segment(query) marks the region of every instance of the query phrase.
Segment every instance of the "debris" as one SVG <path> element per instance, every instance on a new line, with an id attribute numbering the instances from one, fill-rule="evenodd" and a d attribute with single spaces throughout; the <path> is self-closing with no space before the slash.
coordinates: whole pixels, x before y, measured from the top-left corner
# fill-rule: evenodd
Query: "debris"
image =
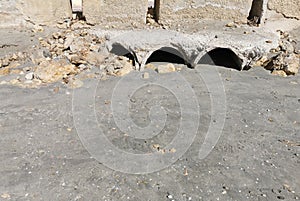
<path id="1" fill-rule="evenodd" d="M 279 142 L 283 143 L 289 146 L 300 146 L 300 142 L 296 142 L 288 140 L 279 140 Z"/>
<path id="2" fill-rule="evenodd" d="M 84 83 L 80 80 L 78 79 L 76 79 L 69 82 L 69 84 L 70 88 L 74 88 L 73 89 L 82 87 Z"/>
<path id="3" fill-rule="evenodd" d="M 119 76 L 123 76 L 129 73 L 134 70 L 133 67 L 133 65 L 131 63 L 123 60 L 123 67 L 121 67 L 121 69 L 116 72 L 116 75 Z"/>
<path id="4" fill-rule="evenodd" d="M 12 197 L 7 193 L 3 193 L 1 196 L 1 198 L 6 199 L 10 199 Z"/>
<path id="5" fill-rule="evenodd" d="M 286 75 L 285 71 L 281 70 L 274 70 L 272 73 L 272 75 L 278 75 L 283 77 L 287 77 L 287 73 Z"/>
<path id="6" fill-rule="evenodd" d="M 169 64 L 163 65 L 159 65 L 156 70 L 158 73 L 166 73 L 175 72 L 176 70 L 174 65 L 170 63 Z"/>
<path id="7" fill-rule="evenodd" d="M 34 74 L 35 73 L 31 72 L 27 74 L 26 73 L 25 78 L 27 80 L 32 80 L 34 78 Z"/>
<path id="8" fill-rule="evenodd" d="M 229 22 L 231 23 L 226 24 L 226 27 L 235 28 L 237 28 L 237 25 L 233 22 Z"/>
<path id="9" fill-rule="evenodd" d="M 149 79 L 149 77 L 150 77 L 148 72 L 145 72 L 143 75 L 144 80 L 145 79 Z"/>

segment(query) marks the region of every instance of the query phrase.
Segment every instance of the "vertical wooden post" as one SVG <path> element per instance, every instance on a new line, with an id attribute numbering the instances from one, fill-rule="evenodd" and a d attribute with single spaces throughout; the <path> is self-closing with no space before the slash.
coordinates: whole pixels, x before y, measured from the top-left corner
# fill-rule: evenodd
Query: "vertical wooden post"
<path id="1" fill-rule="evenodd" d="M 160 0 L 155 0 L 154 3 L 154 17 L 156 22 L 158 22 L 158 21 L 160 17 Z"/>

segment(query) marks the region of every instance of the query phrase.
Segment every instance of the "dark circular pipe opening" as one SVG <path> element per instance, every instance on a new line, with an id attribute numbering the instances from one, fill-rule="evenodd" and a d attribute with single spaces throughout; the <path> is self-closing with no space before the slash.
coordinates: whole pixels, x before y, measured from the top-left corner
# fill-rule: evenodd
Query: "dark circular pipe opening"
<path id="1" fill-rule="evenodd" d="M 154 62 L 163 62 L 181 64 L 186 64 L 186 62 L 182 54 L 177 50 L 173 48 L 168 47 L 164 47 L 160 49 L 153 52 L 149 58 L 147 59 L 146 64 Z"/>
<path id="2" fill-rule="evenodd" d="M 217 48 L 212 50 L 207 53 L 199 60 L 198 64 L 205 64 L 221 66 L 238 70 L 242 70 L 242 65 L 243 61 L 231 50 L 227 48 Z"/>
<path id="3" fill-rule="evenodd" d="M 134 67 L 135 65 L 135 57 L 131 52 L 121 45 L 119 44 L 114 44 L 113 43 L 112 48 L 110 52 L 116 55 L 121 56 L 127 57 L 128 59 L 132 60 L 133 64 Z"/>

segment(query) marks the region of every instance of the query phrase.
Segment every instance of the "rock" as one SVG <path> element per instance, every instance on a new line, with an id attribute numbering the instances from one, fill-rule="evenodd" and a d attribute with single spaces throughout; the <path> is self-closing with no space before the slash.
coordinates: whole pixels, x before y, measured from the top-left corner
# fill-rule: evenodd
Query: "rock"
<path id="1" fill-rule="evenodd" d="M 32 28 L 32 32 L 36 33 L 40 32 L 43 32 L 44 30 L 45 29 L 41 26 L 37 25 L 36 24 L 33 30 Z"/>
<path id="2" fill-rule="evenodd" d="M 158 73 L 166 73 L 175 72 L 176 70 L 174 65 L 170 63 L 169 64 L 163 65 L 159 65 L 156 70 L 157 70 Z"/>
<path id="3" fill-rule="evenodd" d="M 60 29 L 64 29 L 68 28 L 68 25 L 65 23 L 61 24 L 57 24 L 56 27 Z"/>
<path id="4" fill-rule="evenodd" d="M 100 48 L 100 45 L 96 44 L 91 44 L 90 46 L 90 50 L 96 52 L 98 52 Z"/>
<path id="5" fill-rule="evenodd" d="M 4 57 L 6 58 L 2 59 L 2 67 L 9 66 L 10 62 L 8 57 Z"/>
<path id="6" fill-rule="evenodd" d="M 12 79 L 14 80 L 10 80 L 10 84 L 15 85 L 19 84 L 20 82 L 20 80 L 16 79 Z"/>
<path id="7" fill-rule="evenodd" d="M 50 46 L 50 45 L 47 41 L 43 40 L 40 40 L 40 43 L 42 47 L 46 47 L 49 48 Z"/>
<path id="8" fill-rule="evenodd" d="M 61 60 L 53 61 L 55 60 L 47 61 L 43 62 L 39 64 L 36 68 L 35 72 L 34 77 L 41 80 L 43 82 L 55 82 L 63 79 L 63 78 L 78 74 L 79 71 L 75 65 L 69 64 L 66 60 L 62 59 Z"/>
<path id="9" fill-rule="evenodd" d="M 149 23 L 151 25 L 155 24 L 157 22 L 155 20 L 151 18 L 147 18 L 147 23 Z"/>
<path id="10" fill-rule="evenodd" d="M 35 64 L 38 64 L 43 61 L 48 59 L 53 56 L 52 55 L 51 53 L 48 49 L 44 48 L 40 48 L 42 49 L 35 49 L 30 56 L 31 61 Z"/>
<path id="11" fill-rule="evenodd" d="M 82 51 L 85 47 L 85 44 L 83 39 L 81 38 L 76 38 L 76 40 L 75 38 L 70 46 L 71 53 L 72 52 L 74 53 Z"/>
<path id="12" fill-rule="evenodd" d="M 24 73 L 22 70 L 18 69 L 13 69 L 12 71 L 11 69 L 11 74 L 16 74 L 23 75 Z"/>
<path id="13" fill-rule="evenodd" d="M 64 44 L 64 39 L 63 38 L 59 38 L 58 41 L 58 43 L 63 44 Z"/>
<path id="14" fill-rule="evenodd" d="M 7 193 L 3 193 L 1 196 L 1 198 L 6 199 L 10 199 L 12 197 Z"/>
<path id="15" fill-rule="evenodd" d="M 52 37 L 55 39 L 59 39 L 62 35 L 62 33 L 60 32 L 56 32 L 52 34 Z"/>
<path id="16" fill-rule="evenodd" d="M 113 75 L 114 73 L 114 66 L 110 65 L 109 65 L 105 67 L 105 71 L 106 70 L 108 74 Z"/>
<path id="17" fill-rule="evenodd" d="M 92 65 L 98 65 L 102 64 L 105 60 L 105 56 L 101 53 L 97 52 L 88 52 L 87 56 L 85 58 L 86 61 Z"/>
<path id="18" fill-rule="evenodd" d="M 84 83 L 80 80 L 78 79 L 74 79 L 76 80 L 71 80 L 73 81 L 69 82 L 69 87 L 73 88 L 73 89 L 82 87 Z"/>
<path id="19" fill-rule="evenodd" d="M 67 57 L 69 58 L 71 63 L 76 65 L 85 64 L 88 62 L 80 55 L 74 54 L 76 55 L 71 55 Z"/>
<path id="20" fill-rule="evenodd" d="M 17 54 L 20 60 L 21 59 L 22 60 L 26 58 L 27 56 L 27 54 L 22 52 L 18 52 Z"/>
<path id="21" fill-rule="evenodd" d="M 12 63 L 11 61 L 8 67 L 9 68 L 14 69 L 12 68 L 16 68 L 21 64 L 16 61 L 13 61 Z"/>
<path id="22" fill-rule="evenodd" d="M 51 38 L 50 37 L 47 41 L 48 44 L 52 45 L 56 44 L 56 40 L 55 40 Z"/>
<path id="23" fill-rule="evenodd" d="M 287 73 L 286 75 L 285 71 L 281 70 L 274 70 L 272 73 L 272 75 L 276 75 L 284 77 L 287 77 Z"/>
<path id="24" fill-rule="evenodd" d="M 292 44 L 286 40 L 281 40 L 279 43 L 279 47 L 280 47 L 282 51 L 284 51 L 288 53 L 292 53 L 294 52 L 294 48 Z"/>
<path id="25" fill-rule="evenodd" d="M 290 55 L 284 58 L 284 61 L 285 65 L 283 70 L 285 71 L 287 75 L 294 75 L 298 73 L 299 71 L 300 59 L 296 57 L 295 53 Z"/>
<path id="26" fill-rule="evenodd" d="M 116 74 L 118 76 L 123 76 L 131 72 L 132 70 L 133 72 L 133 67 L 131 63 L 127 62 L 126 62 L 124 67 L 117 71 Z"/>
<path id="27" fill-rule="evenodd" d="M 233 22 L 229 22 L 231 23 L 226 24 L 226 27 L 230 27 L 235 28 L 238 26 Z"/>
<path id="28" fill-rule="evenodd" d="M 150 63 L 149 63 L 145 65 L 145 68 L 149 69 L 156 70 L 156 66 Z"/>
<path id="29" fill-rule="evenodd" d="M 64 49 L 68 49 L 71 45 L 73 41 L 75 36 L 72 34 L 68 35 L 67 35 L 65 40 L 64 43 Z"/>
<path id="30" fill-rule="evenodd" d="M 300 54 L 300 40 L 296 40 L 292 41 L 292 44 L 294 48 L 294 53 L 299 54 Z"/>
<path id="31" fill-rule="evenodd" d="M 10 74 L 10 69 L 8 68 L 1 68 L 0 71 L 0 77 L 2 75 L 6 75 Z"/>
<path id="32" fill-rule="evenodd" d="M 281 70 L 283 69 L 282 65 L 283 65 L 284 56 L 282 52 L 278 54 L 276 54 L 276 55 L 269 58 L 263 63 L 263 67 L 267 70 Z"/>
<path id="33" fill-rule="evenodd" d="M 27 74 L 26 73 L 25 78 L 27 80 L 32 80 L 34 78 L 34 74 L 35 73 L 31 72 Z"/>
<path id="34" fill-rule="evenodd" d="M 9 83 L 6 81 L 2 81 L 1 80 L 0 85 L 5 85 Z"/>
<path id="35" fill-rule="evenodd" d="M 144 80 L 145 79 L 149 79 L 150 76 L 148 72 L 145 72 L 143 75 Z"/>
<path id="36" fill-rule="evenodd" d="M 46 58 L 51 58 L 52 55 L 51 54 L 49 50 L 48 49 L 44 49 L 43 52 L 43 56 Z"/>
<path id="37" fill-rule="evenodd" d="M 13 60 L 17 60 L 18 58 L 17 54 L 14 53 L 11 57 L 10 60 L 13 61 Z"/>

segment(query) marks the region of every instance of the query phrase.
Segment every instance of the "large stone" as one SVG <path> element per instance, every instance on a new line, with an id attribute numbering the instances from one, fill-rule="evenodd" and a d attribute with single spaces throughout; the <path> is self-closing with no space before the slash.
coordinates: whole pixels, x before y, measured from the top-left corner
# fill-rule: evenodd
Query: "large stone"
<path id="1" fill-rule="evenodd" d="M 53 61 L 54 60 L 49 61 L 46 61 L 39 64 L 35 69 L 34 77 L 41 80 L 41 81 L 46 83 L 49 82 L 55 82 L 60 80 L 73 74 L 74 75 L 78 73 L 79 72 L 75 65 L 70 64 L 65 60 L 61 59 L 63 60 Z"/>

